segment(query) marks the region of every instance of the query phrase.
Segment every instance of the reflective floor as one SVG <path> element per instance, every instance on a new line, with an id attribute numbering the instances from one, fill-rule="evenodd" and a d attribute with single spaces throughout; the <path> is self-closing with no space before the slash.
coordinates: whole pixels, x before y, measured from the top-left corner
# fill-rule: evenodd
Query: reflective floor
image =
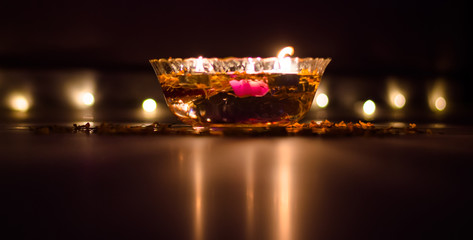
<path id="1" fill-rule="evenodd" d="M 333 138 L 303 137 L 246 138 L 179 136 L 113 136 L 74 134 L 35 135 L 21 128 L 3 127 L 0 132 L 0 180 L 2 217 L 7 220 L 1 234 L 22 239 L 279 239 L 468 239 L 472 237 L 470 227 L 472 195 L 471 186 L 473 163 L 473 134 L 467 129 L 456 131 L 446 129 L 445 134 L 389 137 L 337 137 Z"/>

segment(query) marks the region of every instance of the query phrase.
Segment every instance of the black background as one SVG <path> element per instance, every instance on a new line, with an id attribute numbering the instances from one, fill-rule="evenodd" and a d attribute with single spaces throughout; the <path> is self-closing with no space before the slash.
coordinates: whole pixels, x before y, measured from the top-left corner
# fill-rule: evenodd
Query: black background
<path id="1" fill-rule="evenodd" d="M 401 1 L 191 1 L 96 1 L 9 1 L 0 4 L 1 27 L 0 50 L 0 66 L 7 67 L 127 67 L 131 68 L 148 67 L 147 59 L 154 58 L 207 56 L 216 57 L 274 56 L 280 48 L 289 45 L 294 46 L 298 57 L 330 57 L 334 59 L 332 70 L 363 73 L 373 70 L 386 73 L 391 72 L 446 74 L 466 74 L 470 52 L 471 32 L 469 28 L 466 2 L 452 1 Z"/>

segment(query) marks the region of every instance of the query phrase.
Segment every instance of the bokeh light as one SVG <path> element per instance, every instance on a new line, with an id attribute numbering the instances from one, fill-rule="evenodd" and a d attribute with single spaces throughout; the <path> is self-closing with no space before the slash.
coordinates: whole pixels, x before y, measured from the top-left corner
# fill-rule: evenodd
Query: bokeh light
<path id="1" fill-rule="evenodd" d="M 445 110 L 447 105 L 446 88 L 446 80 L 441 78 L 435 80 L 428 90 L 428 102 L 430 109 L 434 112 L 440 113 L 440 112 L 444 113 Z"/>
<path id="2" fill-rule="evenodd" d="M 92 106 L 94 104 L 95 100 L 94 95 L 92 93 L 88 92 L 84 92 L 80 94 L 81 102 L 86 106 Z"/>
<path id="3" fill-rule="evenodd" d="M 328 96 L 326 94 L 322 93 L 316 96 L 316 103 L 318 107 L 323 108 L 327 107 L 327 106 L 329 102 Z"/>
<path id="4" fill-rule="evenodd" d="M 19 94 L 12 94 L 9 98 L 9 105 L 11 109 L 16 111 L 25 112 L 30 108 L 30 104 L 26 96 Z"/>
<path id="5" fill-rule="evenodd" d="M 435 107 L 438 111 L 442 111 L 445 110 L 447 104 L 445 98 L 443 97 L 438 97 L 435 101 Z"/>
<path id="6" fill-rule="evenodd" d="M 368 115 L 370 115 L 374 114 L 374 113 L 376 109 L 376 107 L 375 103 L 371 100 L 367 100 L 363 105 L 363 112 Z"/>
<path id="7" fill-rule="evenodd" d="M 95 104 L 96 98 L 95 92 L 96 78 L 96 73 L 92 71 L 79 71 L 77 72 L 73 72 L 64 76 L 60 76 L 64 86 L 65 95 L 69 98 L 71 105 L 78 109 L 85 109 L 89 108 Z"/>
<path id="8" fill-rule="evenodd" d="M 145 100 L 144 100 L 142 104 L 142 107 L 145 112 L 152 112 L 156 111 L 157 105 L 156 101 L 154 99 L 150 98 L 149 98 Z"/>
<path id="9" fill-rule="evenodd" d="M 406 103 L 406 99 L 404 95 L 400 93 L 399 93 L 397 94 L 396 94 L 392 100 L 392 103 L 394 107 L 400 109 L 404 107 Z"/>

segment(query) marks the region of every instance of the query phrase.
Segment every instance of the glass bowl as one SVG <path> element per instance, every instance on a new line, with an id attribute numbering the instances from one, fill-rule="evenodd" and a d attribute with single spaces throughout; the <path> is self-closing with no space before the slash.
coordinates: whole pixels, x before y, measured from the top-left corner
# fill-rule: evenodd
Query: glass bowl
<path id="1" fill-rule="evenodd" d="M 183 59 L 178 58 L 160 59 L 151 59 L 150 62 L 159 80 L 167 104 L 172 113 L 185 123 L 195 127 L 256 126 L 274 125 L 283 126 L 298 122 L 306 115 L 309 110 L 325 69 L 331 58 L 275 58 L 204 58 L 200 57 Z"/>

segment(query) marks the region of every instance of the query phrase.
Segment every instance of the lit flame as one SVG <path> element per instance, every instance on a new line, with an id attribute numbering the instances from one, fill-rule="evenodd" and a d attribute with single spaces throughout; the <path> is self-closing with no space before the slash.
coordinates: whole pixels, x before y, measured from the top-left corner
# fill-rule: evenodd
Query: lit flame
<path id="1" fill-rule="evenodd" d="M 195 65 L 195 72 L 204 72 L 203 61 L 203 60 L 202 56 L 198 56 L 200 57 L 196 60 Z"/>
<path id="2" fill-rule="evenodd" d="M 291 58 L 287 56 L 292 56 L 294 53 L 294 48 L 290 46 L 289 46 L 280 50 L 278 54 L 278 60 L 275 64 L 274 70 L 280 69 L 282 72 L 289 72 L 291 69 Z"/>
<path id="3" fill-rule="evenodd" d="M 278 58 L 281 59 L 286 57 L 287 55 L 292 56 L 294 53 L 294 48 L 290 46 L 286 47 L 285 47 L 278 52 Z"/>
<path id="4" fill-rule="evenodd" d="M 248 64 L 246 68 L 246 72 L 249 73 L 254 73 L 255 71 L 255 64 L 252 58 L 250 56 L 248 59 Z"/>

